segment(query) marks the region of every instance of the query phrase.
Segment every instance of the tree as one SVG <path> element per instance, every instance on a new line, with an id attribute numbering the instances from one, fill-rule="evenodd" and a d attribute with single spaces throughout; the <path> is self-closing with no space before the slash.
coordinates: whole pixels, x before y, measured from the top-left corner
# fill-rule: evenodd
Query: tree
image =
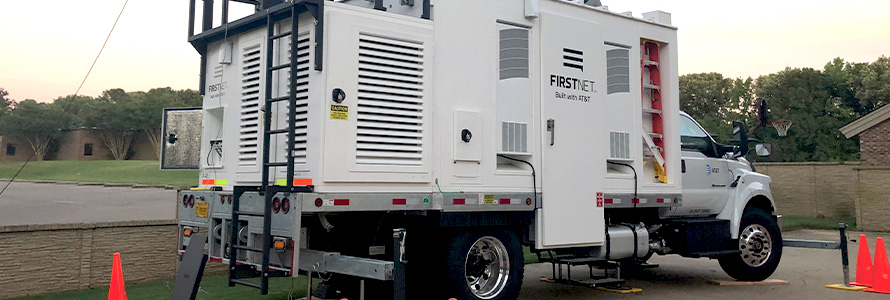
<path id="1" fill-rule="evenodd" d="M 159 150 L 162 139 L 162 116 L 164 108 L 181 107 L 190 107 L 201 106 L 202 98 L 199 93 L 193 90 L 175 90 L 168 87 L 164 88 L 157 88 L 144 92 L 133 93 L 132 96 L 138 99 L 134 103 L 137 114 L 138 129 L 144 131 L 150 142 L 155 149 Z M 154 153 L 159 156 L 159 151 Z"/>
<path id="2" fill-rule="evenodd" d="M 732 129 L 731 122 L 735 120 L 746 122 L 753 120 L 754 108 L 754 97 L 751 90 L 753 82 L 752 78 L 744 79 L 736 79 L 726 78 L 720 73 L 698 73 L 684 75 L 680 77 L 679 83 L 680 101 L 681 110 L 693 116 L 703 127 L 723 140 L 728 140 L 731 136 Z"/>
<path id="3" fill-rule="evenodd" d="M 113 89 L 105 91 L 100 97 L 98 97 L 90 107 L 89 111 L 84 112 L 84 121 L 87 126 L 95 128 L 100 138 L 111 153 L 114 160 L 123 160 L 127 158 L 136 132 L 139 128 L 137 113 L 134 97 L 127 93 L 121 89 Z"/>
<path id="4" fill-rule="evenodd" d="M 857 111 L 862 115 L 886 104 L 890 103 L 890 57 L 881 56 L 878 60 L 870 64 L 859 64 L 854 67 L 852 65 L 850 70 L 851 76 L 852 88 L 859 103 L 863 107 L 862 111 Z"/>
<path id="5" fill-rule="evenodd" d="M 17 103 L 7 116 L 0 120 L 0 132 L 4 135 L 25 139 L 29 144 L 34 152 L 36 160 L 41 161 L 46 157 L 50 145 L 57 140 L 61 133 L 61 129 L 66 129 L 70 126 L 71 120 L 70 115 L 59 109 L 45 103 L 38 103 L 33 100 L 26 100 Z"/>
<path id="6" fill-rule="evenodd" d="M 71 125 L 74 127 L 78 127 L 85 126 L 85 119 L 90 111 L 95 105 L 96 100 L 92 97 L 79 95 L 68 95 L 70 96 L 58 97 L 53 101 L 53 105 L 71 115 L 73 124 Z"/>
<path id="7" fill-rule="evenodd" d="M 839 128 L 857 117 L 856 110 L 846 105 L 846 101 L 839 92 L 845 88 L 838 81 L 834 62 L 825 67 L 830 71 L 823 72 L 809 68 L 799 69 L 787 68 L 780 72 L 759 77 L 754 84 L 754 90 L 757 96 L 763 98 L 769 103 L 771 120 L 788 119 L 793 121 L 793 126 L 787 137 L 778 137 L 774 131 L 762 131 L 756 136 L 766 142 L 773 144 L 773 149 L 777 149 L 783 161 L 832 161 L 856 159 L 858 151 L 857 142 L 840 137 Z"/>
<path id="8" fill-rule="evenodd" d="M 1 88 L 0 89 L 0 118 L 1 118 L 6 114 L 8 113 L 11 108 L 15 105 L 15 101 L 12 101 L 14 100 L 8 98 L 8 93 L 5 89 Z"/>

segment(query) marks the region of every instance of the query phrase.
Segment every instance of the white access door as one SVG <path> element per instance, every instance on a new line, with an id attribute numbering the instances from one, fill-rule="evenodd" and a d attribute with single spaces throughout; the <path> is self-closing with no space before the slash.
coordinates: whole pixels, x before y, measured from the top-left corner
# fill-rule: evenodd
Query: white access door
<path id="1" fill-rule="evenodd" d="M 542 175 L 542 207 L 537 216 L 538 233 L 542 236 L 536 240 L 538 248 L 603 245 L 605 239 L 604 213 L 601 196 L 598 203 L 597 194 L 603 191 L 608 140 L 604 123 L 602 104 L 605 91 L 604 46 L 599 25 L 593 22 L 546 14 L 541 14 L 540 50 L 541 88 L 541 131 Z"/>

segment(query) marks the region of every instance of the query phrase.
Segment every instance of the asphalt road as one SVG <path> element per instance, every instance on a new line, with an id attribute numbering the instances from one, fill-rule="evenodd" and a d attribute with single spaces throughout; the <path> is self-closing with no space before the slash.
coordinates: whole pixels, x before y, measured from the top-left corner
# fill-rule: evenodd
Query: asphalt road
<path id="1" fill-rule="evenodd" d="M 176 218 L 176 191 L 159 188 L 143 188 L 92 186 L 22 182 L 13 182 L 0 197 L 0 226 L 16 225 L 73 223 L 147 220 L 172 220 Z M 6 181 L 0 181 L 0 189 L 6 185 Z"/>
<path id="2" fill-rule="evenodd" d="M 625 274 L 629 286 L 641 288 L 642 292 L 638 294 L 618 294 L 595 290 L 590 288 L 543 282 L 539 278 L 551 276 L 551 264 L 536 264 L 526 266 L 525 276 L 519 300 L 564 299 L 755 299 L 844 299 L 890 299 L 890 295 L 844 291 L 825 288 L 824 285 L 841 283 L 843 276 L 841 265 L 840 251 L 796 248 L 785 248 L 780 266 L 771 278 L 789 281 L 790 285 L 718 286 L 708 284 L 708 280 L 733 280 L 724 273 L 716 260 L 682 258 L 678 256 L 654 256 L 649 262 L 659 264 L 659 268 L 647 269 Z M 837 232 L 828 231 L 801 230 L 785 233 L 786 238 L 830 240 L 838 240 Z M 851 276 L 855 273 L 858 243 L 849 243 Z M 584 277 L 588 272 L 587 267 L 574 267 L 572 272 L 575 277 Z M 889 234 L 867 234 L 873 252 L 875 237 L 884 235 L 890 238 Z M 850 238 L 859 239 L 859 233 L 851 233 Z"/>

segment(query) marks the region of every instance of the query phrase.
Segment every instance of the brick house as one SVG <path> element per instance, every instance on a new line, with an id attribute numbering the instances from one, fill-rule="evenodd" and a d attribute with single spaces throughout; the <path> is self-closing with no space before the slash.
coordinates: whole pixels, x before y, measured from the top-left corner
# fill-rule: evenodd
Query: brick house
<path id="1" fill-rule="evenodd" d="M 890 105 L 885 105 L 843 126 L 840 130 L 848 139 L 858 136 L 860 141 L 860 157 L 864 166 L 890 166 Z"/>
<path id="2" fill-rule="evenodd" d="M 44 159 L 49 160 L 77 160 L 81 161 L 96 160 L 112 160 L 113 158 L 110 152 L 99 137 L 90 129 L 65 130 L 58 140 L 58 148 Z M 8 137 L 0 136 L 0 162 L 25 161 L 32 157 L 33 151 L 26 140 Z M 131 147 L 132 153 L 128 159 L 133 160 L 157 160 L 157 150 L 152 145 L 145 134 L 138 133 Z"/>

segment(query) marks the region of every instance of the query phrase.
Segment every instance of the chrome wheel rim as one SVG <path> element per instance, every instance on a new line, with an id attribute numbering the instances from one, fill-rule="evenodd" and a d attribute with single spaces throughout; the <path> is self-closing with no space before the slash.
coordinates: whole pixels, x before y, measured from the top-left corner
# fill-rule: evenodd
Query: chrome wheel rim
<path id="1" fill-rule="evenodd" d="M 773 250 L 772 240 L 768 230 L 760 224 L 751 224 L 743 229 L 739 237 L 739 249 L 741 253 L 742 260 L 749 266 L 754 267 L 759 267 L 765 264 L 770 257 Z"/>
<path id="2" fill-rule="evenodd" d="M 465 264 L 465 277 L 466 283 L 470 291 L 477 297 L 481 299 L 492 299 L 502 292 L 508 280 L 510 269 L 509 255 L 505 246 L 500 240 L 490 236 L 485 236 L 474 242 L 467 254 Z"/>

